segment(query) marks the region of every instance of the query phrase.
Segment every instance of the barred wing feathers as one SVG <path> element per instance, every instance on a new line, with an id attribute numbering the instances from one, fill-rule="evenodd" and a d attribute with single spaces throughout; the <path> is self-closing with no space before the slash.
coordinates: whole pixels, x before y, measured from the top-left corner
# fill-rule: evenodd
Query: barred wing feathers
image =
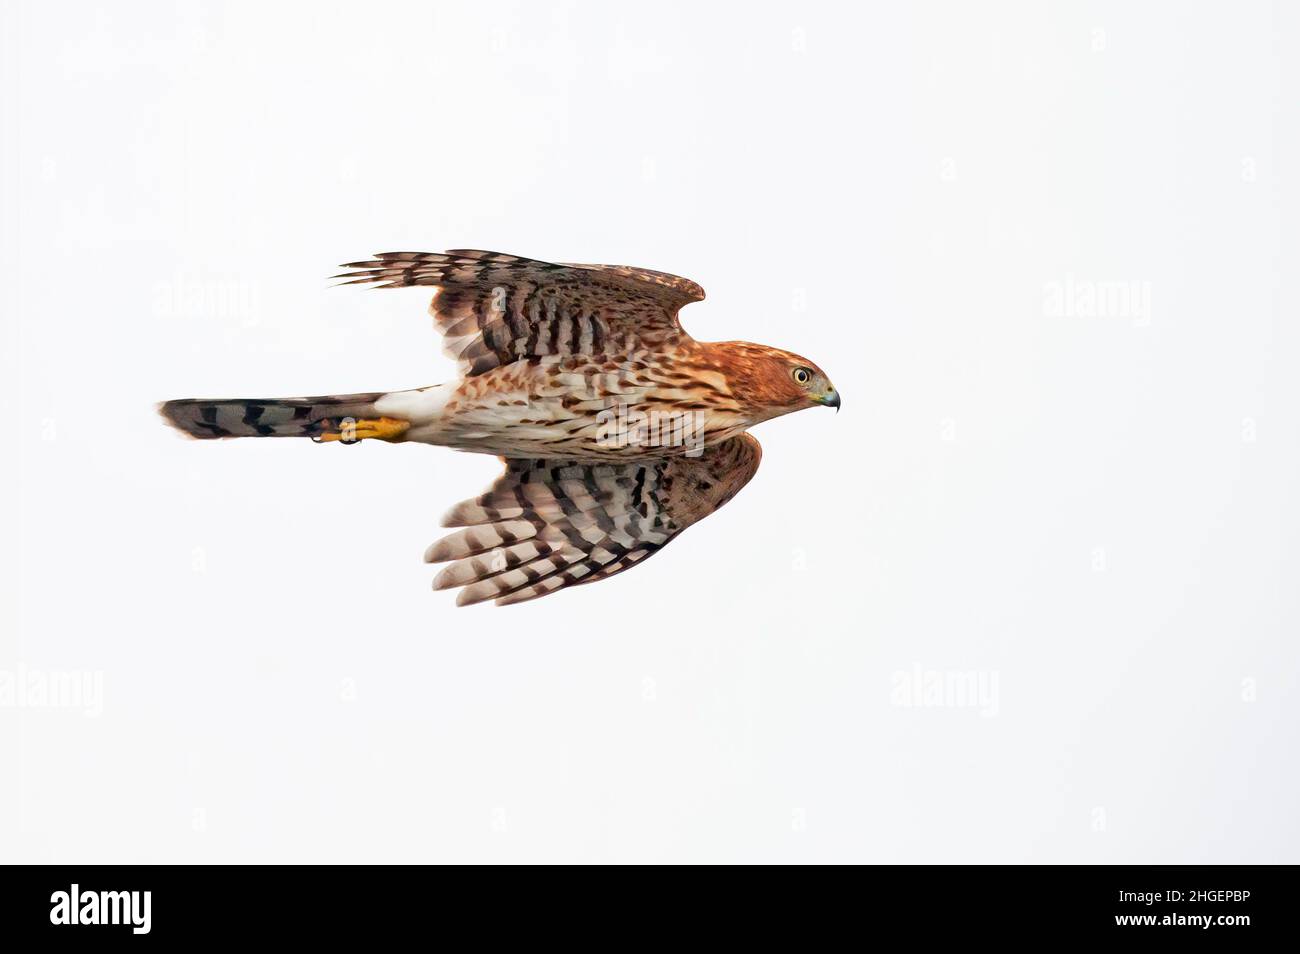
<path id="1" fill-rule="evenodd" d="M 753 477 L 762 456 L 759 441 L 747 434 L 727 440 L 694 458 L 682 456 L 617 464 L 565 461 L 507 459 L 505 472 L 479 497 L 455 506 L 443 521 L 446 526 L 464 528 L 432 545 L 425 555 L 428 562 L 450 562 L 433 582 L 436 589 L 463 587 L 456 603 L 466 605 L 491 599 L 501 606 L 550 594 L 568 586 L 597 581 L 626 570 L 659 550 L 686 528 L 722 507 Z"/>
<path id="2" fill-rule="evenodd" d="M 513 361 L 549 355 L 625 356 L 632 350 L 662 348 L 686 337 L 676 316 L 683 305 L 704 299 L 703 288 L 688 279 L 656 271 L 623 266 L 550 263 L 502 253 L 462 249 L 439 253 L 390 252 L 344 266 L 343 284 L 371 284 L 382 287 L 437 286 L 431 309 L 438 330 L 444 335 L 444 352 L 460 363 L 462 374 L 472 377 Z"/>

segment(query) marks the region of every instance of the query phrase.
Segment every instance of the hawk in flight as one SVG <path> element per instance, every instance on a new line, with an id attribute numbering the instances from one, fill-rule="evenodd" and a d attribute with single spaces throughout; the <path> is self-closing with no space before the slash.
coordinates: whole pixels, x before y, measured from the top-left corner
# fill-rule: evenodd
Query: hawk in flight
<path id="1" fill-rule="evenodd" d="M 431 444 L 502 456 L 506 468 L 484 494 L 451 508 L 443 525 L 460 529 L 429 547 L 426 562 L 450 562 L 433 581 L 436 589 L 459 587 L 458 606 L 494 599 L 497 605 L 524 602 L 572 585 L 600 581 L 635 565 L 731 499 L 756 473 L 762 449 L 746 429 L 766 420 L 811 406 L 840 407 L 839 395 L 817 365 L 793 353 L 747 342 L 698 342 L 682 329 L 677 314 L 684 305 L 705 298 L 701 286 L 682 277 L 626 266 L 556 264 L 487 251 L 455 250 L 442 253 L 393 252 L 344 266 L 343 284 L 370 283 L 379 287 L 434 286 L 431 314 L 461 374 L 456 381 L 413 390 L 281 399 L 184 399 L 159 406 L 166 421 L 195 438 L 302 437 L 346 443 L 367 439 Z"/>

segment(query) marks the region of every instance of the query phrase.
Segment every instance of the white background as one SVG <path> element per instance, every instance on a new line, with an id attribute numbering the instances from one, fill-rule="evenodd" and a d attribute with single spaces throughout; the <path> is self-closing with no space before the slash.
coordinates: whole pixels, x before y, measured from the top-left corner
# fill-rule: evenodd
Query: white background
<path id="1" fill-rule="evenodd" d="M 22 690 L 0 708 L 0 859 L 30 861 L 550 861 L 1297 862 L 1300 471 L 1296 198 L 1299 17 L 1287 4 L 389 3 L 16 3 L 3 8 L 4 546 L 0 671 L 101 678 L 103 712 L 49 704 Z M 760 427 L 764 467 L 737 500 L 632 573 L 519 607 L 456 609 L 420 558 L 448 505 L 481 492 L 499 464 L 426 446 L 316 446 L 304 441 L 187 442 L 161 425 L 152 404 L 167 397 L 292 395 L 417 387 L 454 376 L 430 328 L 424 290 L 328 289 L 332 266 L 387 249 L 493 248 L 553 260 L 628 263 L 689 275 L 710 292 L 683 320 L 702 339 L 748 338 L 811 356 L 844 394 L 844 412 L 808 411 Z M 924 679 L 979 678 L 986 698 L 905 706 L 913 669 Z M 1142 294 L 1115 314 L 1052 305 L 1065 285 L 1080 295 L 1124 283 Z"/>

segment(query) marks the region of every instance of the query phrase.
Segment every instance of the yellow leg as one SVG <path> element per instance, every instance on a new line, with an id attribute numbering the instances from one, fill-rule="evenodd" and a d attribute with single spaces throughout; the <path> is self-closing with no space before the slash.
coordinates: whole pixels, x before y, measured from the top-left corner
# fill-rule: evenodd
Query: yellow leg
<path id="1" fill-rule="evenodd" d="M 318 442 L 336 441 L 346 444 L 352 444 L 364 439 L 377 439 L 391 441 L 398 440 L 410 426 L 410 421 L 384 417 L 372 419 L 346 417 L 338 419 L 321 420 L 322 430 L 312 438 Z"/>

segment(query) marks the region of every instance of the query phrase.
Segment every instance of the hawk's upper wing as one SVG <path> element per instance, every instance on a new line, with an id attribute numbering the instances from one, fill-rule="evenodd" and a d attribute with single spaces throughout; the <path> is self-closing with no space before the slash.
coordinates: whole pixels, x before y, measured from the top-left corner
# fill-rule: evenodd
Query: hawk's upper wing
<path id="1" fill-rule="evenodd" d="M 704 291 L 693 281 L 664 273 L 621 266 L 556 264 L 501 253 L 473 250 L 454 250 L 443 253 L 390 252 L 344 266 L 352 270 L 336 277 L 350 279 L 343 284 L 372 283 L 385 288 L 415 285 L 438 286 L 431 308 L 437 328 L 445 335 L 444 352 L 461 363 L 463 375 L 474 375 L 531 356 L 577 354 L 624 354 L 635 348 L 659 348 L 685 335 L 676 317 L 683 304 L 704 299 Z"/>
<path id="2" fill-rule="evenodd" d="M 707 449 L 701 456 L 653 459 L 622 464 L 506 459 L 506 470 L 483 495 L 453 507 L 443 524 L 465 528 L 436 542 L 426 553 L 427 562 L 453 561 L 433 581 L 436 589 L 464 586 L 457 599 L 458 606 L 494 599 L 499 606 L 529 600 L 572 585 L 597 581 L 629 568 L 667 544 L 681 531 L 720 508 L 754 476 L 761 458 L 760 444 L 747 433 Z"/>

